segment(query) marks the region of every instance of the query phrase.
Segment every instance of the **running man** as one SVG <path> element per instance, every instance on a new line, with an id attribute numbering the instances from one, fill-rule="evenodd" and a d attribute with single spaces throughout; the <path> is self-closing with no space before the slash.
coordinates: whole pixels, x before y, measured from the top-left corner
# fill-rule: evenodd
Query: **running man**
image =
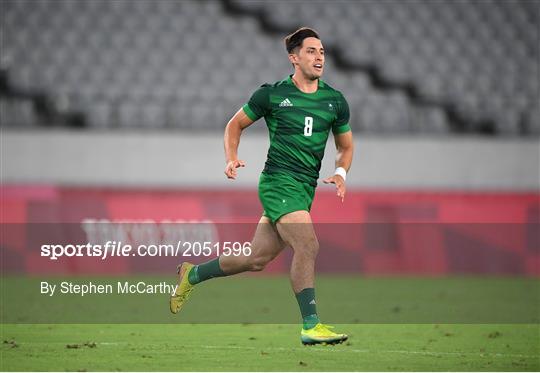
<path id="1" fill-rule="evenodd" d="M 264 209 L 252 241 L 252 254 L 248 256 L 223 256 L 199 265 L 184 262 L 179 268 L 178 287 L 170 299 L 170 308 L 173 313 L 179 312 L 196 284 L 217 277 L 228 276 L 247 271 L 260 271 L 287 246 L 293 249 L 293 257 L 290 272 L 291 285 L 298 302 L 303 321 L 301 340 L 303 344 L 334 344 L 344 342 L 349 336 L 331 331 L 329 326 L 322 324 L 317 316 L 314 285 L 315 275 L 315 263 L 319 246 L 309 212 L 312 204 L 320 168 L 329 132 L 333 133 L 337 150 L 335 174 L 322 182 L 335 184 L 337 195 L 343 203 L 346 190 L 346 174 L 351 165 L 353 154 L 353 143 L 349 120 L 349 107 L 343 95 L 320 79 L 323 73 L 325 59 L 324 50 L 317 31 L 309 28 L 301 28 L 284 39 L 289 59 L 294 68 L 294 74 L 279 82 L 262 85 L 233 117 L 226 126 L 224 140 L 226 162 L 225 175 L 230 179 L 237 178 L 237 168 L 245 167 L 244 161 L 240 160 L 237 153 L 242 131 L 259 119 L 264 117 L 270 133 L 270 145 L 265 166 L 259 181 L 259 197 Z"/>

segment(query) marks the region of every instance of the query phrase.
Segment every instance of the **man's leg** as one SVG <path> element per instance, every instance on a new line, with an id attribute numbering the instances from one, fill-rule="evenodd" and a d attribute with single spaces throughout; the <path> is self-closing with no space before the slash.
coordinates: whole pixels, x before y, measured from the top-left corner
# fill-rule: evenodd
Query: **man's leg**
<path id="1" fill-rule="evenodd" d="M 310 215 L 307 211 L 296 211 L 281 217 L 276 225 L 279 235 L 293 250 L 293 257 L 290 274 L 291 284 L 299 305 L 303 320 L 303 327 L 301 333 L 301 339 L 303 344 L 332 344 L 341 343 L 347 340 L 348 336 L 344 334 L 338 334 L 331 331 L 328 326 L 321 324 L 317 315 L 315 297 L 314 282 L 315 284 L 315 263 L 319 248 L 319 246 Z"/>
<path id="2" fill-rule="evenodd" d="M 310 215 L 308 211 L 296 211 L 285 215 L 280 218 L 276 225 L 278 231 L 281 237 L 293 250 L 293 257 L 290 272 L 290 277 L 292 288 L 297 298 L 303 318 L 305 329 L 309 329 L 315 326 L 319 321 L 316 310 L 314 285 L 315 279 L 315 263 L 318 252 L 319 246 Z"/>
<path id="3" fill-rule="evenodd" d="M 285 245 L 279 236 L 275 227 L 271 222 L 269 218 L 262 216 L 259 222 L 251 244 L 252 251 L 250 256 L 221 256 L 200 265 L 195 266 L 189 263 L 183 263 L 179 270 L 178 286 L 174 294 L 171 295 L 170 302 L 170 308 L 171 312 L 176 313 L 180 310 L 192 291 L 194 285 L 212 278 L 232 275 L 247 271 L 260 271 L 283 250 Z"/>

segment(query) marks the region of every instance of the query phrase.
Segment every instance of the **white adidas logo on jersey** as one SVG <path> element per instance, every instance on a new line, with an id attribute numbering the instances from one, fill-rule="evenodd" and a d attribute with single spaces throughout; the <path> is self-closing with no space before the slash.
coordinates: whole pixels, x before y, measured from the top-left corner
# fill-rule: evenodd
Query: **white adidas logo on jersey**
<path id="1" fill-rule="evenodd" d="M 292 107 L 293 105 L 291 101 L 287 98 L 286 99 L 282 101 L 279 105 L 279 107 Z"/>

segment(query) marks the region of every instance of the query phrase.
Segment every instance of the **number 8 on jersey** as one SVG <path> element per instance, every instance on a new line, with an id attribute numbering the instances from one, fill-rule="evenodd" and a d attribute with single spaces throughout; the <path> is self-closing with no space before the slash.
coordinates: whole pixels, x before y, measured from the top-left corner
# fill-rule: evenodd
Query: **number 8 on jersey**
<path id="1" fill-rule="evenodd" d="M 304 136 L 310 136 L 312 135 L 313 125 L 313 118 L 308 116 L 305 117 Z"/>

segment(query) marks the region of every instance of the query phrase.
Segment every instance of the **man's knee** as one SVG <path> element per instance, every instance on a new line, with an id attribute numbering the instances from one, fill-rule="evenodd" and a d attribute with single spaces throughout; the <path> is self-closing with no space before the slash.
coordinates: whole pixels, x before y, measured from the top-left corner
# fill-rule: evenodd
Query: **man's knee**
<path id="1" fill-rule="evenodd" d="M 262 256 L 252 256 L 248 261 L 249 270 L 252 271 L 262 271 L 271 260 L 270 258 Z"/>

